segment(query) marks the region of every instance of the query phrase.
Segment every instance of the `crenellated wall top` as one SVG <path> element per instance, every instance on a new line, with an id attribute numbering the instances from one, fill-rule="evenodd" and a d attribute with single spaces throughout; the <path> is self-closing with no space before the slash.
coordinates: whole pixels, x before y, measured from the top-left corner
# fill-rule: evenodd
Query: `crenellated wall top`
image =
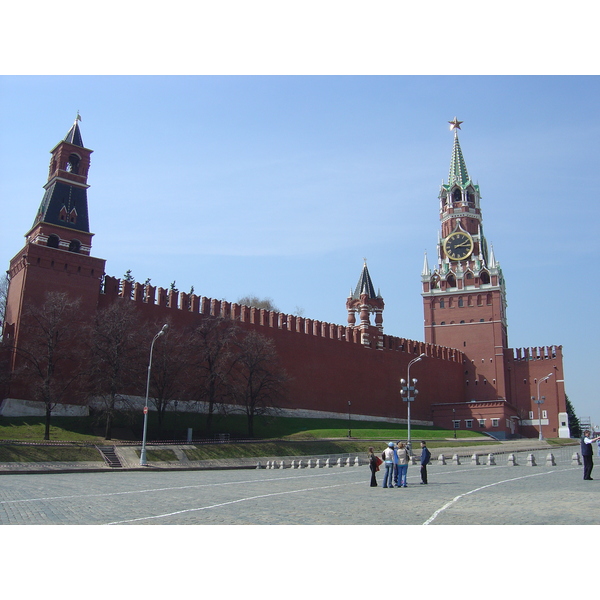
<path id="1" fill-rule="evenodd" d="M 109 297 L 129 299 L 133 302 L 157 306 L 174 310 L 185 311 L 200 315 L 226 318 L 249 324 L 351 343 L 361 344 L 360 335 L 355 335 L 356 329 L 352 327 L 325 322 L 309 318 L 277 312 L 245 305 L 177 291 L 112 277 L 107 275 L 104 279 L 101 293 Z M 463 362 L 465 354 L 455 349 L 393 336 L 383 335 L 382 350 L 390 350 L 439 359 L 452 362 Z"/>
<path id="2" fill-rule="evenodd" d="M 550 345 L 552 346 L 531 347 L 511 349 L 513 355 L 512 359 L 516 362 L 521 361 L 551 360 L 561 356 L 562 352 L 562 345 Z"/>

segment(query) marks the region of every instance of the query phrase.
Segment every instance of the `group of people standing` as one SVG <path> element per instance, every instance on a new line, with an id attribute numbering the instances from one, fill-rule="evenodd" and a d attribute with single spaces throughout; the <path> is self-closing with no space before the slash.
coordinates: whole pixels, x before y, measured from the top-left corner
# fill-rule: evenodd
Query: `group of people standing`
<path id="1" fill-rule="evenodd" d="M 377 487 L 376 472 L 380 470 L 380 465 L 384 464 L 385 470 L 382 488 L 407 487 L 407 470 L 411 455 L 409 446 L 398 440 L 397 444 L 391 441 L 382 453 L 381 458 L 375 454 L 373 447 L 369 447 L 368 454 L 371 477 L 370 487 Z M 584 466 L 583 480 L 592 480 L 591 474 L 593 467 L 593 442 L 598 442 L 598 453 L 600 457 L 600 436 L 592 437 L 590 430 L 585 430 L 581 442 L 581 450 Z M 421 467 L 421 484 L 427 484 L 427 466 L 431 460 L 431 454 L 424 441 L 422 441 L 420 461 Z"/>
<path id="2" fill-rule="evenodd" d="M 368 455 L 371 474 L 371 487 L 377 487 L 376 472 L 380 470 L 380 465 L 384 464 L 385 470 L 382 488 L 403 487 L 407 487 L 407 474 L 408 466 L 411 456 L 410 447 L 400 441 L 396 443 L 390 441 L 388 445 L 382 453 L 381 458 L 375 454 L 373 447 L 369 447 Z M 427 466 L 431 459 L 431 454 L 424 441 L 422 441 L 420 462 L 421 466 L 421 484 L 427 484 Z"/>

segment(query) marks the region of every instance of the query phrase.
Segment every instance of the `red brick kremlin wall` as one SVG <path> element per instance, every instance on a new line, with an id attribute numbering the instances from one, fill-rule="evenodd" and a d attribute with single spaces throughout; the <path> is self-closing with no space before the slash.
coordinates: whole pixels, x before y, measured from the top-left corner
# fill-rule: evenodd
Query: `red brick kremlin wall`
<path id="1" fill-rule="evenodd" d="M 462 372 L 463 356 L 460 351 L 425 343 L 383 335 L 383 351 L 363 346 L 356 331 L 347 327 L 212 299 L 129 282 L 106 276 L 103 290 L 99 298 L 99 310 L 119 297 L 128 298 L 137 305 L 144 318 L 158 326 L 169 319 L 173 327 L 191 326 L 207 315 L 227 317 L 237 320 L 241 327 L 258 331 L 274 340 L 282 365 L 293 379 L 285 408 L 312 410 L 348 414 L 348 401 L 351 401 L 351 414 L 406 419 L 407 408 L 400 395 L 400 378 L 406 378 L 408 363 L 422 353 L 427 355 L 412 366 L 410 376 L 418 379 L 418 397 L 411 407 L 411 420 L 432 421 L 431 404 L 435 402 L 457 402 L 462 400 L 463 392 Z"/>

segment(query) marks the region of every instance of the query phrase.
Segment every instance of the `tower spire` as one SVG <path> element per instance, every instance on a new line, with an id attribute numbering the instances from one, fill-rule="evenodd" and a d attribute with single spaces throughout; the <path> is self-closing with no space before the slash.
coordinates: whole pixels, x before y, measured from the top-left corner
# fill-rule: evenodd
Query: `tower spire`
<path id="1" fill-rule="evenodd" d="M 455 117 L 453 121 L 449 121 L 451 128 L 454 132 L 454 144 L 453 148 L 448 181 L 449 185 L 457 184 L 463 188 L 469 181 L 469 177 L 465 161 L 462 152 L 458 136 L 458 131 L 462 122 Z"/>
<path id="2" fill-rule="evenodd" d="M 363 268 L 356 287 L 354 292 L 352 296 L 353 299 L 359 299 L 361 295 L 366 294 L 369 299 L 374 299 L 379 296 L 375 293 L 375 289 L 370 276 L 367 266 L 367 261 L 364 257 L 364 263 Z"/>

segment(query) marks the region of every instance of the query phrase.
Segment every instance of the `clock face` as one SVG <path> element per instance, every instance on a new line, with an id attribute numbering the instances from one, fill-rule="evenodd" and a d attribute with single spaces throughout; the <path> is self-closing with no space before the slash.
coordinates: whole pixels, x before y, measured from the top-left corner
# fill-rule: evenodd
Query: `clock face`
<path id="1" fill-rule="evenodd" d="M 444 243 L 444 250 L 447 256 L 452 260 L 464 260 L 473 252 L 473 239 L 467 232 L 455 232 L 447 237 Z"/>

